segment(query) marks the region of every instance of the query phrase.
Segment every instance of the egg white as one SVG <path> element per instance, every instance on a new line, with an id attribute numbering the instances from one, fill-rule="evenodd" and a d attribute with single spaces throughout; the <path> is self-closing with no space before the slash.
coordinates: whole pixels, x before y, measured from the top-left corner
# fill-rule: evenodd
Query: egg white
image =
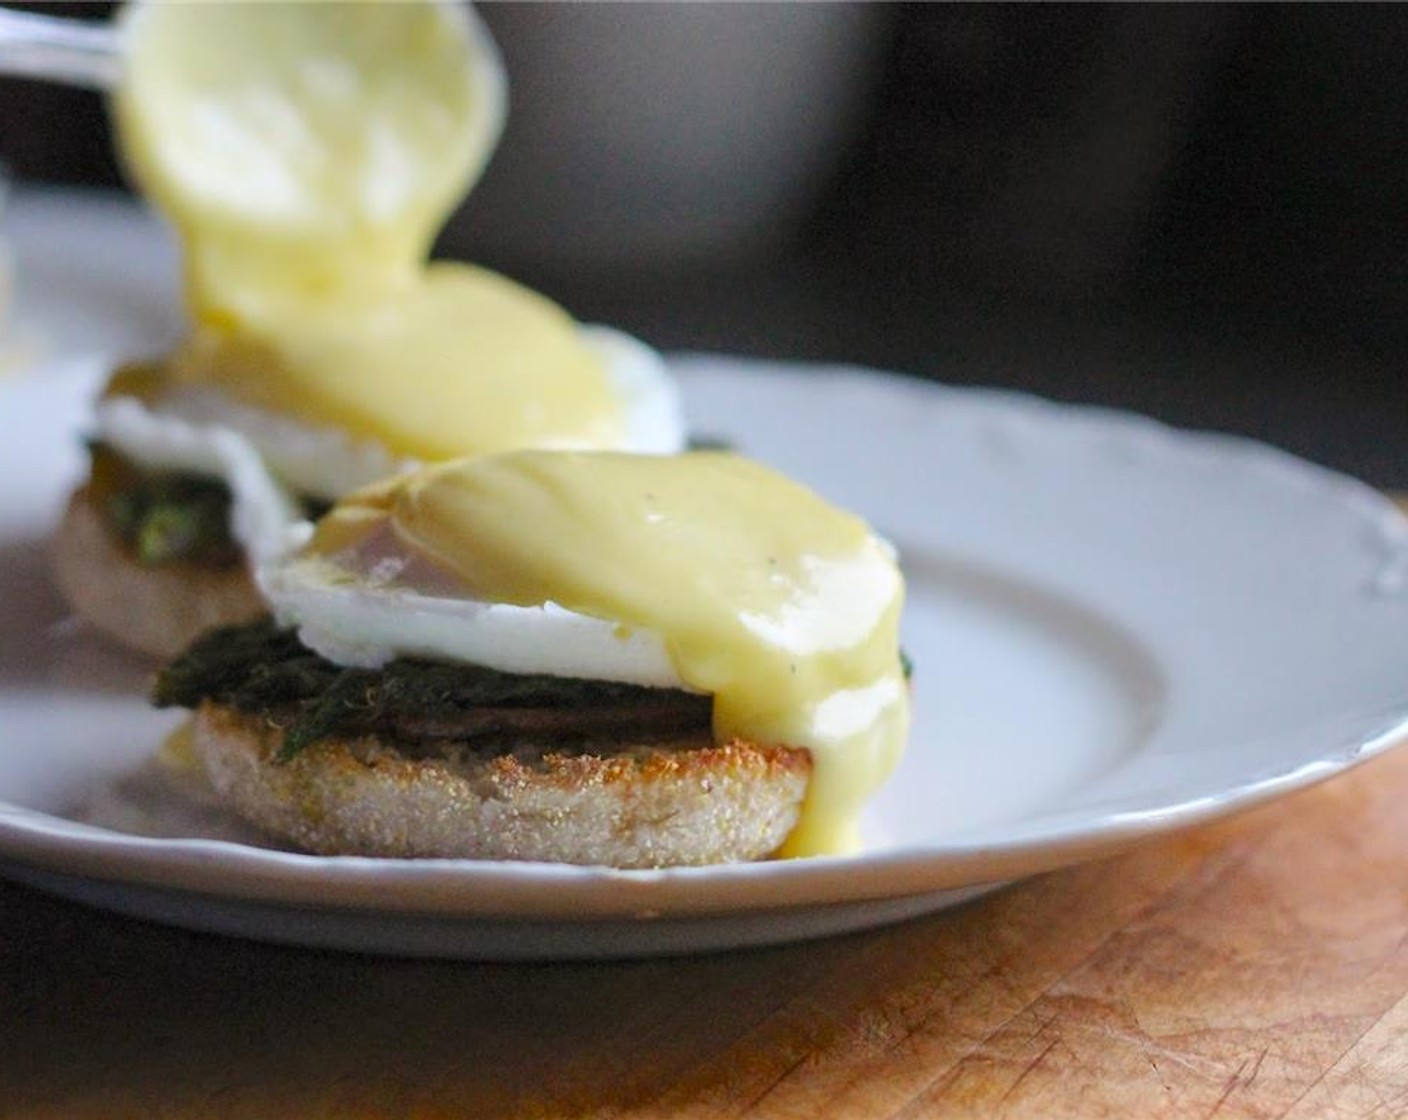
<path id="1" fill-rule="evenodd" d="M 617 681 L 655 687 L 684 688 L 660 638 L 649 630 L 628 630 L 614 622 L 582 615 L 552 603 L 526 608 L 416 587 L 415 577 L 398 570 L 384 557 L 377 563 L 381 570 L 358 573 L 345 564 L 346 556 L 335 563 L 321 558 L 295 557 L 260 567 L 258 583 L 281 623 L 297 627 L 301 643 L 338 665 L 375 668 L 401 656 L 480 665 L 506 672 Z"/>

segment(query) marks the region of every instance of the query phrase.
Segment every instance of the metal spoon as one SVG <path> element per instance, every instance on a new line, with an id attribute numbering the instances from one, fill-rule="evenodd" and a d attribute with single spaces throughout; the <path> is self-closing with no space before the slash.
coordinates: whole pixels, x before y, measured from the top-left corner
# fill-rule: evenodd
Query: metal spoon
<path id="1" fill-rule="evenodd" d="M 115 25 L 0 10 L 0 75 L 34 78 L 67 85 L 100 90 L 109 88 L 116 83 L 120 70 L 120 32 Z"/>

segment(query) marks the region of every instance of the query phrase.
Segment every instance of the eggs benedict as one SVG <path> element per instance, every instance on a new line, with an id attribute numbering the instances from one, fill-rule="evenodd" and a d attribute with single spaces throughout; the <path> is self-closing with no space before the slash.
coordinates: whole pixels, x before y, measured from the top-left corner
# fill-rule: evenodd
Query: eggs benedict
<path id="1" fill-rule="evenodd" d="M 156 702 L 195 709 L 193 748 L 214 789 L 235 811 L 284 842 L 318 853 L 545 860 L 641 867 L 846 852 L 858 846 L 858 812 L 900 757 L 908 727 L 908 693 L 897 639 L 904 584 L 891 549 L 861 521 L 766 467 L 723 451 L 666 456 L 527 450 L 454 461 L 383 482 L 338 502 L 302 548 L 260 567 L 259 579 L 275 617 L 206 637 L 165 668 L 155 689 Z"/>
<path id="2" fill-rule="evenodd" d="M 670 452 L 685 442 L 678 395 L 657 353 L 616 330 L 579 324 L 548 299 L 484 268 L 426 260 L 434 235 L 483 167 L 501 130 L 505 101 L 503 68 L 491 39 L 467 6 L 423 0 L 404 4 L 128 4 L 123 17 L 124 69 L 110 106 L 120 153 L 135 184 L 169 219 L 181 240 L 190 326 L 185 339 L 160 360 L 118 371 L 94 409 L 92 477 L 71 502 L 54 544 L 58 581 L 79 612 L 108 634 L 146 652 L 169 656 L 210 625 L 251 617 L 265 610 L 250 574 L 253 565 L 306 539 L 307 521 L 339 497 L 384 476 L 445 459 L 529 446 Z"/>

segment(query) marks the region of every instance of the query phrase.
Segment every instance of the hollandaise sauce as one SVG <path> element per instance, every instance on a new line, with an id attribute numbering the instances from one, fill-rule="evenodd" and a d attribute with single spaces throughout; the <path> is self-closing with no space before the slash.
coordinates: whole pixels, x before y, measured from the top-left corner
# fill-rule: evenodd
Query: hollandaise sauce
<path id="1" fill-rule="evenodd" d="M 695 453 L 672 457 L 528 451 L 457 461 L 370 490 L 342 502 L 321 525 L 307 553 L 331 557 L 390 527 L 403 549 L 451 575 L 467 597 L 527 607 L 551 603 L 616 625 L 621 638 L 639 629 L 657 634 L 685 687 L 713 696 L 714 737 L 806 747 L 813 754 L 814 770 L 800 821 L 783 849 L 790 856 L 854 850 L 858 811 L 899 759 L 908 728 L 908 695 L 897 642 L 904 585 L 891 549 L 859 520 L 764 466 L 728 453 Z"/>
<path id="2" fill-rule="evenodd" d="M 428 462 L 525 446 L 611 447 L 624 439 L 624 415 L 610 390 L 600 361 L 583 343 L 576 323 L 555 304 L 491 271 L 442 261 L 427 268 L 417 282 L 304 303 L 244 316 L 238 328 L 205 324 L 197 329 L 166 363 L 177 383 L 210 385 L 255 407 L 342 429 L 353 436 L 374 440 L 397 455 Z"/>
<path id="3" fill-rule="evenodd" d="M 505 99 L 502 67 L 491 41 L 465 5 L 424 1 L 395 4 L 130 3 L 124 17 L 124 73 L 111 103 L 121 156 L 140 188 L 170 219 L 181 239 L 193 331 L 167 371 L 185 383 L 207 384 L 255 406 L 379 439 L 398 454 L 424 460 L 523 446 L 605 446 L 617 444 L 625 420 L 600 358 L 585 344 L 571 319 L 550 301 L 485 270 L 449 263 L 426 266 L 431 241 L 479 174 L 501 130 Z"/>

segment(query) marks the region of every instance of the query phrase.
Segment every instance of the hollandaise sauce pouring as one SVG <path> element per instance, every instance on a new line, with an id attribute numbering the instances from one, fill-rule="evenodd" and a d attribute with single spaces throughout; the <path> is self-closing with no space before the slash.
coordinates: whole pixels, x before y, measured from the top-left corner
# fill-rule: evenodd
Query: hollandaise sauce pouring
<path id="1" fill-rule="evenodd" d="M 215 314 L 256 301 L 407 282 L 418 270 L 439 227 L 487 161 L 504 118 L 505 83 L 490 40 L 458 7 L 440 4 L 241 3 L 137 4 L 124 19 L 124 73 L 113 104 L 126 162 L 147 196 L 171 218 L 184 240 L 190 298 L 198 311 Z"/>
<path id="2" fill-rule="evenodd" d="M 683 687 L 714 696 L 714 738 L 807 747 L 813 755 L 813 772 L 800 820 L 783 854 L 806 855 L 854 850 L 860 808 L 899 759 L 907 732 L 910 703 L 897 640 L 904 585 L 892 550 L 859 519 L 827 503 L 806 488 L 752 461 L 728 453 L 694 453 L 671 457 L 525 451 L 458 461 L 350 497 L 324 519 L 303 559 L 334 566 L 373 538 L 384 548 L 388 529 L 406 555 L 452 576 L 464 597 L 528 607 L 551 604 L 616 625 L 618 639 L 643 630 L 658 636 Z M 305 620 L 330 629 L 335 619 Z"/>
<path id="3" fill-rule="evenodd" d="M 551 302 L 483 269 L 447 263 L 426 267 L 430 244 L 454 207 L 482 171 L 502 128 L 506 100 L 504 70 L 492 40 L 467 5 L 426 0 L 397 3 L 138 3 L 124 9 L 122 69 L 110 103 L 121 155 L 135 182 L 172 222 L 182 242 L 192 337 L 170 365 L 176 375 L 295 417 L 381 439 L 393 451 L 422 460 L 528 444 L 599 446 L 620 429 L 621 416 L 599 359 L 583 342 L 572 320 Z"/>

